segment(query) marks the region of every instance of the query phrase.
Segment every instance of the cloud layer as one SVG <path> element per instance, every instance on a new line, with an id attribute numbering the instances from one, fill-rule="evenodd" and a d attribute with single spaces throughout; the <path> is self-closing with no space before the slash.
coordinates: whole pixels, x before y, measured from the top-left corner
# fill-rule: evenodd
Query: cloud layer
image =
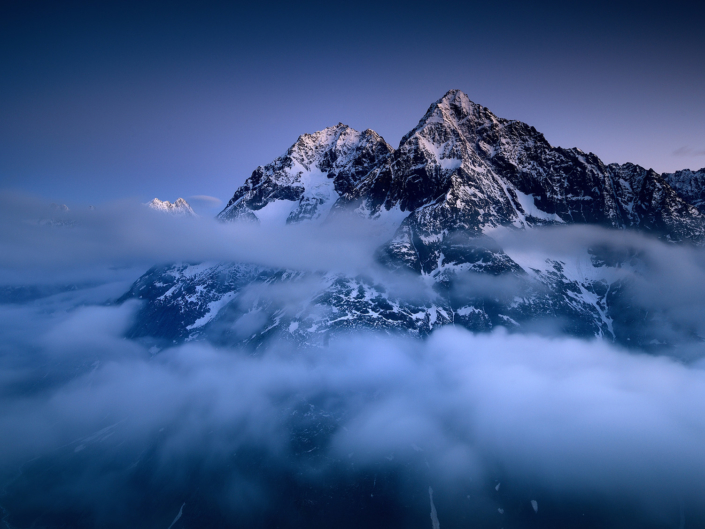
<path id="1" fill-rule="evenodd" d="M 295 227 L 277 231 L 160 216 L 142 208 L 120 205 L 101 211 L 51 213 L 40 203 L 5 198 L 0 236 L 3 289 L 38 286 L 40 293 L 0 303 L 0 502 L 12 527 L 42 526 L 167 527 L 181 511 L 177 524 L 206 527 L 245 525 L 280 527 L 430 527 L 430 485 L 437 519 L 444 528 L 474 523 L 477 527 L 614 526 L 696 526 L 705 522 L 700 494 L 705 488 L 705 373 L 700 345 L 670 357 L 623 351 L 605 342 L 505 332 L 475 335 L 458 328 L 442 328 L 425 341 L 364 333 L 332 340 L 326 347 L 298 349 L 276 342 L 256 353 L 197 341 L 157 352 L 123 337 L 139 311 L 139 303 L 109 304 L 154 261 L 235 259 L 288 268 L 372 271 L 374 249 L 385 234 L 367 235 L 366 227 L 344 222 L 307 231 Z M 705 276 L 701 249 L 671 246 L 633 234 L 581 228 L 493 234 L 508 254 L 574 256 L 596 246 L 639 258 L 614 271 L 628 279 L 638 304 L 702 331 Z M 512 290 L 512 281 L 482 282 L 471 276 L 458 287 L 485 294 Z"/>
<path id="2" fill-rule="evenodd" d="M 542 521 L 570 521 L 579 509 L 589 510 L 592 517 L 608 523 L 633 507 L 644 511 L 644 518 L 678 516 L 681 504 L 690 519 L 704 520 L 699 494 L 705 485 L 705 370 L 664 358 L 627 354 L 603 343 L 498 333 L 479 336 L 452 327 L 438 331 L 427 342 L 370 335 L 332 342 L 327 349 L 293 351 L 282 345 L 253 356 L 237 350 L 215 349 L 201 342 L 163 351 L 156 355 L 120 337 L 136 306 L 82 307 L 44 322 L 44 328 L 25 328 L 19 337 L 35 336 L 21 344 L 16 342 L 3 352 L 3 396 L 0 402 L 0 461 L 7 487 L 2 501 L 20 527 L 36 512 L 46 513 L 48 521 L 89 519 L 91 524 L 148 526 L 168 522 L 185 500 L 184 519 L 196 522 L 200 511 L 231 521 L 259 519 L 294 527 L 293 519 L 316 520 L 305 503 L 308 499 L 325 511 L 333 505 L 337 517 L 376 523 L 374 512 L 355 512 L 359 505 L 376 508 L 375 493 L 397 513 L 394 525 L 425 518 L 428 503 L 416 497 L 432 484 L 439 520 L 454 526 L 470 511 L 482 526 L 506 519 L 518 522 L 527 518 L 531 499 L 540 502 Z M 146 493 L 157 503 L 135 508 Z"/>

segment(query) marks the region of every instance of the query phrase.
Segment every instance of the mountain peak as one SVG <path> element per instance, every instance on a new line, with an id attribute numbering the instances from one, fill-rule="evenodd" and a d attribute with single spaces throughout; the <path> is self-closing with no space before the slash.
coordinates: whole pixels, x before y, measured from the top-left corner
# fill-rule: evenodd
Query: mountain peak
<path id="1" fill-rule="evenodd" d="M 450 89 L 444 96 L 434 103 L 437 106 L 441 106 L 446 107 L 455 106 L 465 111 L 465 113 L 469 113 L 474 107 L 480 106 L 475 103 L 462 91 L 458 89 Z"/>
<path id="2" fill-rule="evenodd" d="M 404 136 L 396 152 L 371 129 L 359 132 L 342 123 L 300 137 L 285 155 L 260 168 L 237 190 L 218 218 L 225 220 L 240 218 L 263 221 L 276 217 L 276 222 L 286 223 L 325 218 L 332 209 L 348 207 L 375 219 L 394 209 L 393 222 L 404 220 L 408 243 L 398 245 L 404 255 L 416 254 L 420 246 L 427 246 L 427 271 L 437 265 L 443 235 L 457 229 L 478 235 L 502 225 L 520 228 L 549 224 L 576 223 L 600 224 L 613 227 L 635 227 L 669 235 L 670 240 L 699 240 L 705 237 L 705 198 L 703 173 L 687 171 L 662 176 L 632 164 L 606 166 L 595 155 L 576 149 L 554 148 L 536 128 L 520 121 L 500 118 L 459 90 L 453 88 L 432 104 L 414 129 Z"/>
<path id="3" fill-rule="evenodd" d="M 343 123 L 339 123 L 336 125 L 327 127 L 319 131 L 312 133 L 306 133 L 299 136 L 295 144 L 290 147 L 285 155 L 299 163 L 304 167 L 309 169 L 313 163 L 315 165 L 326 152 L 332 150 L 345 150 L 354 146 L 360 141 L 361 133 Z"/>
<path id="4" fill-rule="evenodd" d="M 157 198 L 155 198 L 146 204 L 150 208 L 154 210 L 180 216 L 190 215 L 191 216 L 196 216 L 196 214 L 187 202 L 183 198 L 179 198 L 173 203 L 167 201 L 163 201 Z"/>
<path id="5" fill-rule="evenodd" d="M 420 130 L 428 126 L 438 126 L 456 128 L 461 124 L 470 121 L 478 126 L 485 124 L 498 123 L 498 118 L 485 107 L 472 101 L 465 93 L 458 89 L 452 89 L 430 106 L 415 128 L 405 135 L 400 142 L 400 147 Z"/>
<path id="6" fill-rule="evenodd" d="M 242 219 L 280 223 L 324 218 L 337 199 L 351 189 L 387 158 L 394 151 L 377 133 L 369 129 L 360 132 L 341 122 L 316 132 L 302 134 L 286 153 L 269 164 L 258 167 L 233 196 L 218 217 L 222 220 Z"/>

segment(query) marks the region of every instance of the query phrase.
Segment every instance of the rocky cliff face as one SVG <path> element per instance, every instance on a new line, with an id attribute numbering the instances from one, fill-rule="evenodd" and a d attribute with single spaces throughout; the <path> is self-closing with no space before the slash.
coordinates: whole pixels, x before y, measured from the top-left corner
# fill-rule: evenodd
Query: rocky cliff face
<path id="1" fill-rule="evenodd" d="M 519 327 L 550 320 L 575 336 L 601 336 L 630 345 L 649 342 L 648 333 L 635 339 L 621 319 L 628 301 L 614 271 L 627 265 L 621 261 L 611 263 L 589 248 L 574 263 L 550 254 L 531 261 L 498 245 L 497 234 L 507 230 L 515 233 L 551 225 L 588 224 L 610 229 L 643 231 L 669 242 L 701 244 L 705 236 L 703 172 L 683 171 L 661 175 L 633 164 L 606 165 L 593 154 L 551 146 L 537 129 L 521 122 L 499 118 L 458 90 L 452 90 L 436 101 L 395 151 L 374 131 L 358 132 L 343 124 L 301 136 L 286 153 L 269 164 L 256 169 L 217 217 L 223 221 L 242 220 L 278 225 L 325 220 L 343 211 L 391 224 L 396 233 L 378 249 L 377 260 L 391 273 L 411 273 L 430 289 L 425 296 L 414 298 L 392 294 L 383 281 L 326 271 L 316 274 L 227 263 L 170 266 L 151 270 L 122 298 L 139 297 L 147 302 L 140 322 L 131 335 L 174 341 L 204 337 L 229 343 L 258 343 L 272 336 L 315 344 L 333 332 L 369 328 L 425 335 L 439 325 L 456 324 L 481 332 L 498 326 Z M 267 285 L 306 282 L 308 292 L 283 308 L 281 302 L 264 294 Z M 468 278 L 498 278 L 506 284 L 499 294 L 466 285 Z"/>

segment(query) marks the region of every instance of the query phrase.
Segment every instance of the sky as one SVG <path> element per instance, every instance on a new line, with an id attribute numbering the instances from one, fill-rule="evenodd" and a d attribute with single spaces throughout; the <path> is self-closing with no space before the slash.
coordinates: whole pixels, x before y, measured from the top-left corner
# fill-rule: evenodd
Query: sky
<path id="1" fill-rule="evenodd" d="M 77 206 L 130 198 L 139 200 L 187 198 L 200 213 L 216 213 L 257 166 L 271 162 L 305 133 L 343 122 L 359 130 L 372 128 L 394 146 L 421 118 L 430 104 L 452 88 L 459 88 L 501 117 L 525 121 L 544 133 L 550 144 L 593 152 L 606 162 L 633 162 L 661 172 L 705 167 L 705 69 L 705 9 L 690 2 L 421 2 L 187 3 L 3 2 L 0 17 L 0 188 Z"/>

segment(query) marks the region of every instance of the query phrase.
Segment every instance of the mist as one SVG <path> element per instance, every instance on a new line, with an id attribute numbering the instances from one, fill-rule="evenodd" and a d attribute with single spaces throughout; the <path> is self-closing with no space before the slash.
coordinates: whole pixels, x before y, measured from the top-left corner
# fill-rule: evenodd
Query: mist
<path id="1" fill-rule="evenodd" d="M 174 261 L 239 261 L 287 269 L 387 276 L 374 262 L 374 252 L 387 235 L 382 227 L 371 238 L 366 223 L 335 222 L 315 228 L 226 225 L 206 219 L 181 219 L 155 214 L 138 204 L 119 203 L 97 210 L 72 208 L 64 215 L 33 199 L 4 196 L 0 222 L 0 270 L 3 295 L 0 313 L 0 502 L 7 527 L 160 527 L 181 526 L 219 527 L 242 525 L 281 527 L 430 527 L 434 511 L 440 526 L 515 527 L 692 527 L 705 523 L 700 491 L 705 490 L 705 368 L 700 342 L 659 354 L 619 347 L 607 339 L 582 340 L 531 329 L 474 334 L 450 325 L 423 339 L 368 332 L 334 337 L 325 345 L 305 348 L 274 340 L 256 351 L 199 340 L 156 351 L 124 336 L 141 310 L 139 300 L 114 303 L 149 266 Z M 583 227 L 563 227 L 491 234 L 509 256 L 600 259 L 606 274 L 633 289 L 639 307 L 701 333 L 704 311 L 705 260 L 700 248 L 668 244 L 638 234 Z M 512 277 L 484 278 L 470 273 L 457 282 L 458 295 L 510 295 L 518 286 Z M 422 279 L 410 275 L 397 278 L 397 290 L 432 296 Z M 301 293 L 268 288 L 267 295 L 286 301 Z"/>
<path id="2" fill-rule="evenodd" d="M 108 269 L 139 267 L 141 272 L 154 264 L 174 262 L 231 261 L 252 263 L 266 266 L 304 270 L 338 270 L 355 274 L 372 266 L 374 249 L 394 233 L 388 226 L 370 223 L 357 216 L 342 214 L 321 225 L 289 225 L 284 229 L 248 223 L 223 223 L 208 217 L 172 217 L 150 209 L 135 201 L 123 201 L 107 204 L 100 208 L 77 207 L 64 211 L 49 203 L 35 198 L 6 192 L 0 194 L 0 261 L 4 283 L 71 281 L 89 277 Z"/>

